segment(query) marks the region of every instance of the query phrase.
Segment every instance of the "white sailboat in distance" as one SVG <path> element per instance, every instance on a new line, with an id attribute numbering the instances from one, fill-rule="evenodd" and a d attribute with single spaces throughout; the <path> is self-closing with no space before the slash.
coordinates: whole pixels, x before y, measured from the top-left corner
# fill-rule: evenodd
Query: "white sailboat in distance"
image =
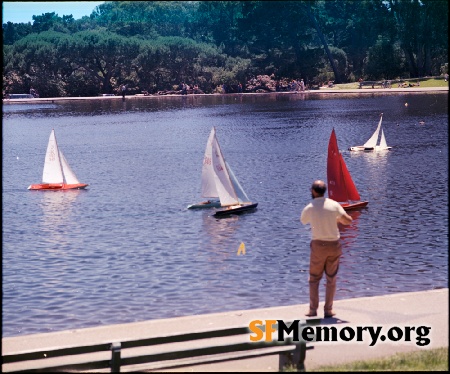
<path id="1" fill-rule="evenodd" d="M 383 115 L 383 113 L 381 113 L 379 122 L 377 127 L 375 131 L 369 139 L 364 145 L 360 146 L 355 146 L 347 148 L 351 151 L 373 151 L 388 150 L 392 148 L 387 145 L 384 133 L 381 127 Z M 381 139 L 379 145 L 377 145 L 380 132 L 380 130 L 382 134 Z"/>

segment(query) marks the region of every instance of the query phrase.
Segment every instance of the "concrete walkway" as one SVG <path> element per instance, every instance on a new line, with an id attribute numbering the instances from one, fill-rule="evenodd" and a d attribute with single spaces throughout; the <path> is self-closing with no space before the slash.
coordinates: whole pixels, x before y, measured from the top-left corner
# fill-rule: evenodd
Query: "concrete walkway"
<path id="1" fill-rule="evenodd" d="M 340 340 L 336 342 L 317 342 L 311 343 L 315 348 L 307 351 L 305 365 L 307 371 L 315 369 L 325 365 L 332 365 L 390 356 L 399 353 L 449 346 L 449 331 L 448 327 L 449 313 L 449 288 L 422 292 L 401 293 L 383 296 L 340 300 L 334 302 L 335 318 L 329 319 L 322 319 L 321 326 L 335 326 L 340 330 L 345 327 L 351 327 L 355 330 L 359 327 L 369 326 L 382 328 L 380 335 L 387 335 L 390 328 L 395 327 L 403 328 L 407 326 L 417 328 L 421 326 L 432 327 L 427 337 L 431 340 L 429 344 L 423 347 L 416 345 L 416 331 L 411 331 L 411 342 L 405 342 L 403 338 L 395 343 L 387 339 L 383 342 L 379 341 L 374 345 L 370 346 L 372 340 L 366 330 L 363 335 L 363 342 L 347 342 Z M 252 359 L 248 359 L 230 363 L 198 366 L 189 370 L 195 372 L 207 371 L 221 372 L 228 371 L 237 372 L 252 371 L 269 372 L 278 371 L 277 361 L 274 356 Z M 308 311 L 308 305 L 292 306 L 239 312 L 235 312 L 235 316 L 239 315 L 244 319 L 283 319 L 287 320 L 304 318 L 304 313 Z M 172 371 L 183 372 L 181 369 Z"/>
<path id="2" fill-rule="evenodd" d="M 317 341 L 310 344 L 315 348 L 307 351 L 305 365 L 307 370 L 315 369 L 321 366 L 388 356 L 396 353 L 441 347 L 448 347 L 449 339 L 448 327 L 449 307 L 448 288 L 428 291 L 393 294 L 384 296 L 339 300 L 334 302 L 335 317 L 330 319 L 322 319 L 320 327 L 335 327 L 344 340 L 342 329 L 346 330 L 347 336 L 350 328 L 356 330 L 363 327 L 380 328 L 379 340 L 371 346 L 373 339 L 368 330 L 362 332 L 363 341 L 344 341 L 339 337 L 338 342 Z M 44 347 L 63 347 L 68 344 L 90 344 L 156 337 L 172 332 L 190 332 L 205 328 L 218 329 L 236 326 L 248 326 L 249 321 L 271 319 L 289 321 L 297 319 L 305 319 L 304 313 L 308 311 L 308 304 L 210 314 L 139 322 L 41 334 L 2 338 L 2 355 L 20 351 L 38 349 Z M 267 372 L 278 371 L 278 356 L 267 356 L 266 357 L 243 359 L 228 362 L 195 366 L 181 369 L 166 369 L 165 372 L 248 372 L 252 371 Z M 419 346 L 417 340 L 418 334 L 430 341 L 425 346 Z M 410 341 L 405 340 L 405 330 L 410 331 Z M 392 341 L 400 336 L 400 331 L 404 335 L 397 341 Z M 423 327 L 431 328 L 428 335 Z M 381 341 L 381 335 L 388 337 L 385 341 Z"/>

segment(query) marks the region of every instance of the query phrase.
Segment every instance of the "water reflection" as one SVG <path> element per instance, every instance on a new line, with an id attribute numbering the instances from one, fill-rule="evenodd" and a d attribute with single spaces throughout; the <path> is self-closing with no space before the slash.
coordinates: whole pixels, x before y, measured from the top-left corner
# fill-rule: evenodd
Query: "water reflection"
<path id="1" fill-rule="evenodd" d="M 47 250 L 59 252 L 69 243 L 68 232 L 72 223 L 70 218 L 74 204 L 79 194 L 85 192 L 78 190 L 62 190 L 60 191 L 37 191 L 42 194 L 39 204 L 42 210 L 43 214 L 41 218 L 41 225 L 42 235 L 48 245 Z"/>
<path id="2" fill-rule="evenodd" d="M 362 213 L 361 211 L 356 210 L 346 212 L 351 216 L 353 220 L 351 224 L 349 225 L 338 224 L 339 230 L 341 237 L 342 242 L 345 247 L 352 247 L 355 242 L 358 235 L 358 231 L 359 219 Z M 367 209 L 363 209 L 364 211 Z"/>
<path id="3" fill-rule="evenodd" d="M 352 174 L 357 184 L 358 189 L 362 197 L 369 200 L 369 209 L 374 206 L 374 199 L 376 199 L 380 202 L 386 202 L 389 198 L 389 185 L 390 181 L 389 164 L 389 160 L 392 155 L 391 151 L 382 151 L 378 152 L 350 152 L 350 157 L 352 170 Z"/>
<path id="4" fill-rule="evenodd" d="M 219 258 L 221 262 L 236 254 L 230 247 L 230 243 L 234 242 L 234 235 L 239 225 L 239 216 L 230 216 L 225 219 L 217 219 L 212 216 L 214 210 L 210 210 L 202 212 L 202 227 L 209 239 L 206 249 L 212 253 L 211 259 L 216 262 Z"/>
<path id="5" fill-rule="evenodd" d="M 350 154 L 350 158 L 356 158 L 354 159 L 362 158 L 368 160 L 368 163 L 380 165 L 378 164 L 383 164 L 385 165 L 387 161 L 387 157 L 389 157 L 390 153 L 395 152 L 392 150 L 383 150 L 381 151 L 376 151 L 366 152 L 362 151 L 358 152 L 353 152 L 349 151 L 348 153 Z"/>

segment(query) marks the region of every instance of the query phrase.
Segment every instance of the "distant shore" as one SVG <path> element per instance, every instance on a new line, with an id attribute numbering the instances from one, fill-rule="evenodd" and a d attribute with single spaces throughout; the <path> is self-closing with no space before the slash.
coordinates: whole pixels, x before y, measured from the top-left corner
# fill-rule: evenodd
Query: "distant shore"
<path id="1" fill-rule="evenodd" d="M 294 91 L 259 93 L 241 93 L 219 94 L 195 94 L 183 95 L 179 94 L 161 95 L 145 95 L 141 94 L 133 95 L 127 95 L 124 100 L 139 98 L 153 98 L 170 97 L 215 96 L 266 95 L 271 95 L 275 94 L 280 95 L 298 95 L 321 94 L 368 94 L 379 94 L 402 93 L 421 93 L 444 92 L 448 92 L 450 87 L 408 87 L 406 88 L 373 88 L 351 89 L 329 88 L 321 88 L 317 90 Z M 122 96 L 96 96 L 92 97 L 66 97 L 42 98 L 2 99 L 3 104 L 38 103 L 44 103 L 71 100 L 107 100 L 109 99 L 122 100 Z"/>

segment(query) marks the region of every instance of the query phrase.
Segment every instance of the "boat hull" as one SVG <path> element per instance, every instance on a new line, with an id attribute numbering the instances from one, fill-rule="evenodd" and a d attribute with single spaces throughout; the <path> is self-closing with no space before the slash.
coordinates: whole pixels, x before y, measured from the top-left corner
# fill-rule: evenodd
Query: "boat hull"
<path id="1" fill-rule="evenodd" d="M 238 207 L 234 208 L 228 208 L 223 210 L 219 210 L 215 212 L 214 217 L 223 217 L 228 216 L 234 214 L 239 214 L 250 211 L 254 210 L 257 207 L 258 203 L 255 203 L 247 205 L 242 205 Z"/>
<path id="2" fill-rule="evenodd" d="M 49 183 L 47 184 L 33 184 L 28 187 L 29 190 L 58 190 L 79 189 L 83 189 L 89 185 L 87 184 L 81 184 L 83 183 L 75 184 L 64 184 L 66 183 L 54 184 Z"/>
<path id="3" fill-rule="evenodd" d="M 187 209 L 200 209 L 217 208 L 221 206 L 221 205 L 220 201 L 210 201 L 208 202 L 202 202 L 197 204 L 193 204 L 188 206 Z"/>
<path id="4" fill-rule="evenodd" d="M 363 146 L 352 146 L 354 147 L 349 147 L 348 150 L 351 151 L 364 151 L 365 149 L 365 147 Z"/>
<path id="5" fill-rule="evenodd" d="M 349 203 L 340 203 L 341 205 L 344 209 L 346 211 L 359 209 L 367 206 L 368 205 L 368 201 L 359 201 L 361 202 Z"/>

